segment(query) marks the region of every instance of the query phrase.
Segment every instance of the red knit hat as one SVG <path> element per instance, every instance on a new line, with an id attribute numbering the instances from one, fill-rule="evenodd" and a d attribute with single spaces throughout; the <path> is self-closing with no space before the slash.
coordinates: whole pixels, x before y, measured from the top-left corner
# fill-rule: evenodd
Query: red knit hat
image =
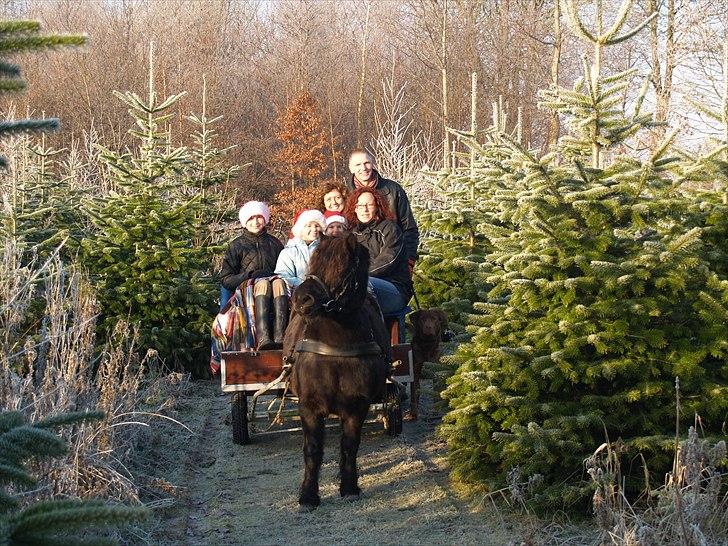
<path id="1" fill-rule="evenodd" d="M 326 227 L 333 223 L 337 222 L 342 224 L 344 228 L 348 227 L 347 221 L 341 213 L 336 211 L 327 211 L 328 212 L 324 213 L 326 217 Z M 332 214 L 326 214 L 329 212 Z"/>

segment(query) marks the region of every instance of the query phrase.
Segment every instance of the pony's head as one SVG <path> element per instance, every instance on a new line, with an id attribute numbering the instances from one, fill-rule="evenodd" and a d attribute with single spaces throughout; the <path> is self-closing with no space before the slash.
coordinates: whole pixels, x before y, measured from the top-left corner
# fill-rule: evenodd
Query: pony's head
<path id="1" fill-rule="evenodd" d="M 361 307 L 366 296 L 370 259 L 368 250 L 358 243 L 354 235 L 350 234 L 344 237 L 323 237 L 318 247 L 312 255 L 308 268 L 308 279 L 295 289 L 292 300 L 294 310 L 301 315 L 311 315 L 320 312 L 337 313 L 341 314 Z"/>

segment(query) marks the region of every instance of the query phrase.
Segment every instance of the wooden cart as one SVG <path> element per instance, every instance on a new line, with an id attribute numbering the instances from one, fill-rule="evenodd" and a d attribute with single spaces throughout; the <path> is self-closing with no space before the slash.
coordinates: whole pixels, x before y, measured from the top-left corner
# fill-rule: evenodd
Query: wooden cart
<path id="1" fill-rule="evenodd" d="M 221 385 L 224 392 L 232 393 L 231 405 L 233 441 L 237 444 L 249 444 L 252 433 L 259 432 L 258 422 L 267 422 L 267 429 L 279 424 L 286 419 L 297 419 L 298 415 L 296 407 L 297 399 L 287 389 L 286 381 L 283 377 L 282 350 L 221 352 Z M 370 406 L 370 414 L 374 414 L 381 419 L 388 434 L 395 436 L 400 435 L 402 428 L 402 409 L 400 387 L 395 383 L 388 381 L 385 399 Z M 393 379 L 407 388 L 410 398 L 413 378 L 413 366 L 411 346 L 405 343 L 397 343 L 401 338 L 399 320 L 389 320 L 389 324 L 393 345 L 393 359 L 396 363 Z M 266 400 L 266 404 L 258 397 L 264 394 L 274 396 Z"/>

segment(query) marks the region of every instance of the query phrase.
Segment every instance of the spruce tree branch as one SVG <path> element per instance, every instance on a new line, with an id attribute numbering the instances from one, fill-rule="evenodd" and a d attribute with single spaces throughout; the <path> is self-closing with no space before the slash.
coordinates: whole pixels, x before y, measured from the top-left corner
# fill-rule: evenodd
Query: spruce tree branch
<path id="1" fill-rule="evenodd" d="M 21 79 L 0 79 L 0 93 L 11 92 L 18 92 L 22 91 L 26 89 L 27 85 L 25 81 Z"/>
<path id="2" fill-rule="evenodd" d="M 9 77 L 19 77 L 21 73 L 21 70 L 19 65 L 5 61 L 0 61 L 0 73 Z"/>
<path id="3" fill-rule="evenodd" d="M 40 48 L 52 48 L 68 46 L 77 46 L 84 45 L 87 41 L 86 35 L 55 35 L 53 36 L 37 36 L 15 37 L 10 38 L 4 37 L 0 37 L 0 52 L 9 53 L 13 53 L 28 50 L 36 50 Z"/>
<path id="4" fill-rule="evenodd" d="M 0 21 L 0 33 L 29 32 L 35 32 L 40 31 L 41 27 L 39 21 L 23 20 L 19 20 L 17 21 Z"/>
<path id="5" fill-rule="evenodd" d="M 600 41 L 603 43 L 607 43 L 610 38 L 619 31 L 626 21 L 627 17 L 633 6 L 635 0 L 623 0 L 615 18 L 615 21 L 612 26 L 604 33 L 600 37 Z"/>
<path id="6" fill-rule="evenodd" d="M 587 30 L 578 14 L 578 7 L 575 0 L 562 0 L 566 5 L 567 20 L 571 23 L 572 30 L 577 34 L 579 34 L 588 41 L 593 43 L 597 43 L 599 39 Z"/>
<path id="7" fill-rule="evenodd" d="M 60 123 L 58 119 L 54 118 L 48 118 L 41 120 L 34 119 L 16 120 L 0 121 L 0 135 L 14 134 L 26 132 L 34 132 L 43 131 L 45 132 L 58 130 L 60 127 Z"/>
<path id="8" fill-rule="evenodd" d="M 655 12 L 646 19 L 639 25 L 636 28 L 629 32 L 616 38 L 611 39 L 604 44 L 606 45 L 614 45 L 628 40 L 637 34 L 646 26 L 657 16 L 657 12 Z"/>

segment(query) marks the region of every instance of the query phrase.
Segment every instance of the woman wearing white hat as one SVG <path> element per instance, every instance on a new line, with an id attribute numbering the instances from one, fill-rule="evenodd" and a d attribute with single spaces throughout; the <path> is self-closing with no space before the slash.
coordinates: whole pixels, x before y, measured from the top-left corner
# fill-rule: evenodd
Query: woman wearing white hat
<path id="1" fill-rule="evenodd" d="M 275 269 L 275 274 L 281 276 L 293 289 L 301 284 L 305 278 L 308 263 L 311 255 L 318 246 L 320 239 L 320 235 L 325 228 L 325 217 L 319 210 L 310 209 L 299 212 L 296 217 L 291 231 L 293 235 L 279 255 Z"/>
<path id="2" fill-rule="evenodd" d="M 282 343 L 288 320 L 288 300 L 286 286 L 282 279 L 271 280 L 267 278 L 273 276 L 276 262 L 284 246 L 277 238 L 267 232 L 266 227 L 270 219 L 270 213 L 267 204 L 257 201 L 249 201 L 239 210 L 239 219 L 244 229 L 242 234 L 230 243 L 223 259 L 221 274 L 221 284 L 226 290 L 233 292 L 243 283 L 250 279 L 257 279 L 253 288 L 255 308 L 255 326 L 258 349 L 271 349 Z M 271 336 L 271 324 L 272 318 L 274 323 L 273 334 Z M 228 302 L 222 301 L 221 306 Z"/>

